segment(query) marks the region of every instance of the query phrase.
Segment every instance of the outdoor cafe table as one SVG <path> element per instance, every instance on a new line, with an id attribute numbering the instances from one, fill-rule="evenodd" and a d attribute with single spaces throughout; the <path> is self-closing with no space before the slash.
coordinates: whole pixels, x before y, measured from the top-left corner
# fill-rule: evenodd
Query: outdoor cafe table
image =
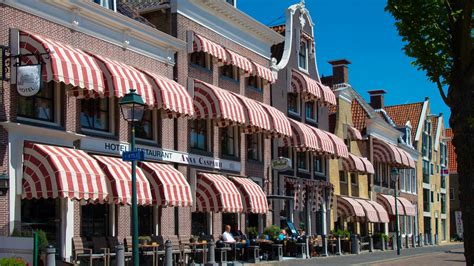
<path id="1" fill-rule="evenodd" d="M 203 264 L 207 262 L 207 247 L 208 243 L 206 242 L 194 242 L 193 243 L 189 243 L 185 244 L 187 245 L 191 248 L 193 255 L 193 260 L 195 263 L 196 252 L 199 247 L 201 247 L 203 256 Z"/>
<path id="2" fill-rule="evenodd" d="M 139 245 L 139 249 L 145 252 L 150 252 L 151 250 L 153 259 L 153 264 L 151 265 L 158 265 L 158 252 L 159 244 L 157 243 L 152 243 L 150 244 L 141 244 Z"/>

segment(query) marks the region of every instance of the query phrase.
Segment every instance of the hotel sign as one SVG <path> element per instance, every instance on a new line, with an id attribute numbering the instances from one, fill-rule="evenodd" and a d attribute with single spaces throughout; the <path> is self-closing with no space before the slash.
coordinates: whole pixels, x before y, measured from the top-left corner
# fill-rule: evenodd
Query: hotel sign
<path id="1" fill-rule="evenodd" d="M 275 159 L 271 161 L 271 166 L 273 170 L 282 171 L 287 170 L 291 168 L 291 159 L 283 157 L 279 157 L 278 159 Z"/>
<path id="2" fill-rule="evenodd" d="M 22 96 L 28 97 L 36 95 L 40 91 L 41 87 L 41 65 L 40 64 L 36 65 L 30 65 L 18 66 L 16 72 L 17 70 L 17 82 L 16 84 L 18 93 Z"/>
<path id="3" fill-rule="evenodd" d="M 154 161 L 174 163 L 217 169 L 239 172 L 241 168 L 240 162 L 233 161 L 187 153 L 178 151 L 163 149 L 155 147 L 142 145 L 137 145 L 136 149 L 144 152 L 145 160 L 150 161 Z M 101 153 L 111 154 L 119 156 L 124 152 L 129 151 L 129 145 L 128 143 L 91 138 L 85 138 L 81 140 L 80 147 L 83 150 Z"/>

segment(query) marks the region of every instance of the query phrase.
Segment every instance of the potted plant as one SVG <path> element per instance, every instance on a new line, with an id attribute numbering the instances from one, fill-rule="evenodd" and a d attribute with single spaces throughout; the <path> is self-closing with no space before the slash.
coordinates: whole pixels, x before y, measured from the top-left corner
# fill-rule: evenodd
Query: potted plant
<path id="1" fill-rule="evenodd" d="M 26 266 L 29 264 L 22 258 L 1 258 L 0 261 L 0 265 L 11 266 Z"/>
<path id="2" fill-rule="evenodd" d="M 273 225 L 266 227 L 263 231 L 263 233 L 264 235 L 268 235 L 271 240 L 276 241 L 281 231 L 280 227 L 279 227 L 275 225 Z"/>

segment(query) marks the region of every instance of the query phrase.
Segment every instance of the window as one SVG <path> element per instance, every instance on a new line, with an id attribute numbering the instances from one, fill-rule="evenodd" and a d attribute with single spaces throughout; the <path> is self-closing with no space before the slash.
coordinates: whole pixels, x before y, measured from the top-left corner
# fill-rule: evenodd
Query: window
<path id="1" fill-rule="evenodd" d="M 358 175 L 356 173 L 352 173 L 350 174 L 351 178 L 351 184 L 357 186 L 358 184 Z"/>
<path id="2" fill-rule="evenodd" d="M 430 174 L 433 175 L 434 173 L 434 164 L 432 163 L 430 163 Z"/>
<path id="3" fill-rule="evenodd" d="M 227 77 L 232 79 L 236 81 L 239 81 L 239 70 L 236 66 L 232 65 L 225 65 L 221 67 L 221 76 Z"/>
<path id="4" fill-rule="evenodd" d="M 431 203 L 434 203 L 434 193 L 432 190 L 430 193 Z"/>
<path id="5" fill-rule="evenodd" d="M 43 85 L 39 92 L 36 95 L 28 97 L 20 96 L 18 98 L 18 116 L 32 119 L 45 121 L 50 122 L 55 122 L 55 107 L 54 109 L 55 101 L 55 82 L 50 82 L 48 83 L 43 83 Z"/>
<path id="6" fill-rule="evenodd" d="M 307 153 L 305 152 L 297 152 L 297 165 L 299 170 L 308 170 L 307 159 Z"/>
<path id="7" fill-rule="evenodd" d="M 412 145 L 411 138 L 411 128 L 407 127 L 406 129 L 405 138 L 406 144 L 411 146 Z"/>
<path id="8" fill-rule="evenodd" d="M 234 126 L 223 128 L 221 130 L 221 154 L 227 156 L 238 157 L 238 127 Z"/>
<path id="9" fill-rule="evenodd" d="M 288 93 L 288 111 L 292 113 L 299 114 L 299 101 L 298 94 L 294 93 Z"/>
<path id="10" fill-rule="evenodd" d="M 136 134 L 137 138 L 152 140 L 154 139 L 153 112 L 152 110 L 145 110 L 142 120 L 140 124 L 136 126 Z"/>
<path id="11" fill-rule="evenodd" d="M 116 11 L 116 1 L 114 0 L 94 0 L 94 2 L 100 5 L 105 8 L 112 9 L 110 10 Z"/>
<path id="12" fill-rule="evenodd" d="M 140 217 L 138 220 L 138 232 L 140 236 L 150 236 L 155 234 L 154 230 L 153 221 L 153 206 L 138 206 L 138 217 Z"/>
<path id="13" fill-rule="evenodd" d="M 247 79 L 247 86 L 248 86 L 259 91 L 262 91 L 264 86 L 264 83 L 262 78 L 255 76 L 249 76 Z"/>
<path id="14" fill-rule="evenodd" d="M 226 0 L 226 2 L 234 6 L 235 8 L 236 0 Z"/>
<path id="15" fill-rule="evenodd" d="M 306 70 L 307 70 L 307 66 L 308 62 L 307 57 L 307 42 L 306 40 L 302 40 L 300 43 L 300 46 L 298 54 L 298 64 L 299 68 Z"/>
<path id="16" fill-rule="evenodd" d="M 246 135 L 247 143 L 247 158 L 251 160 L 260 161 L 262 160 L 261 155 L 261 135 L 259 134 L 248 134 Z"/>
<path id="17" fill-rule="evenodd" d="M 430 210 L 430 191 L 427 189 L 423 189 L 423 211 L 425 212 L 429 212 Z"/>
<path id="18" fill-rule="evenodd" d="M 405 177 L 406 179 L 406 174 L 405 170 L 400 170 L 399 180 L 400 188 L 401 191 L 405 191 L 406 186 Z"/>
<path id="19" fill-rule="evenodd" d="M 412 194 L 413 193 L 417 194 L 417 184 L 416 171 L 415 169 L 411 169 L 413 170 L 409 170 L 411 171 L 412 187 L 411 186 L 412 190 Z"/>
<path id="20" fill-rule="evenodd" d="M 208 235 L 209 233 L 209 228 L 208 213 L 202 212 L 193 212 L 191 217 L 192 221 L 191 233 L 195 236 Z"/>
<path id="21" fill-rule="evenodd" d="M 212 59 L 210 55 L 201 51 L 202 52 L 195 52 L 191 53 L 190 58 L 190 60 L 191 64 L 199 66 L 205 68 L 209 70 L 212 70 Z"/>
<path id="22" fill-rule="evenodd" d="M 110 131 L 110 121 L 109 116 L 110 112 L 109 107 L 109 98 L 98 98 L 96 99 L 85 99 L 81 100 L 81 126 L 83 129 L 103 131 L 106 132 Z"/>
<path id="23" fill-rule="evenodd" d="M 347 179 L 346 172 L 344 171 L 339 171 L 339 178 L 341 183 L 347 183 Z"/>
<path id="24" fill-rule="evenodd" d="M 440 143 L 440 164 L 444 166 L 445 166 L 447 161 L 446 158 L 447 160 L 446 145 L 445 143 Z"/>
<path id="25" fill-rule="evenodd" d="M 198 120 L 193 120 L 189 123 L 191 123 L 190 146 L 193 149 L 207 151 L 208 143 L 207 139 L 208 133 L 207 123 L 206 120 L 200 119 L 196 119 Z"/>
<path id="26" fill-rule="evenodd" d="M 429 172 L 429 162 L 425 160 L 423 160 L 423 182 L 426 183 L 430 183 Z"/>
<path id="27" fill-rule="evenodd" d="M 317 114 L 316 109 L 317 111 L 317 106 L 314 101 L 310 101 L 305 103 L 305 111 L 306 119 L 311 120 L 317 122 Z"/>
<path id="28" fill-rule="evenodd" d="M 48 244 L 56 247 L 60 247 L 61 239 L 61 223 L 59 222 L 61 218 L 61 210 L 65 210 L 61 208 L 61 203 L 59 198 L 53 199 L 34 199 L 28 200 L 20 200 L 21 208 L 20 216 L 22 224 L 27 224 L 30 229 L 42 230 L 46 233 Z"/>
<path id="29" fill-rule="evenodd" d="M 454 189 L 452 188 L 450 188 L 449 196 L 450 200 L 454 200 Z"/>
<path id="30" fill-rule="evenodd" d="M 313 165 L 315 174 L 324 175 L 325 171 L 324 170 L 324 162 L 323 158 L 315 156 L 313 160 Z"/>
<path id="31" fill-rule="evenodd" d="M 107 236 L 109 232 L 108 231 L 109 220 L 108 217 L 108 210 L 109 204 L 87 204 L 81 206 L 81 236 L 89 237 L 100 236 Z"/>

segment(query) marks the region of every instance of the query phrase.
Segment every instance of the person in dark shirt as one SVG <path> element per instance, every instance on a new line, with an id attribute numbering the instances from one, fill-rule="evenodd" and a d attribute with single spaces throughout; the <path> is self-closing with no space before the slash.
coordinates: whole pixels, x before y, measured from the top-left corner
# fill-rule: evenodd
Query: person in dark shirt
<path id="1" fill-rule="evenodd" d="M 241 240 L 246 238 L 245 236 L 240 229 L 239 229 L 237 224 L 235 224 L 232 231 L 231 232 L 233 237 L 236 238 L 240 239 Z"/>

